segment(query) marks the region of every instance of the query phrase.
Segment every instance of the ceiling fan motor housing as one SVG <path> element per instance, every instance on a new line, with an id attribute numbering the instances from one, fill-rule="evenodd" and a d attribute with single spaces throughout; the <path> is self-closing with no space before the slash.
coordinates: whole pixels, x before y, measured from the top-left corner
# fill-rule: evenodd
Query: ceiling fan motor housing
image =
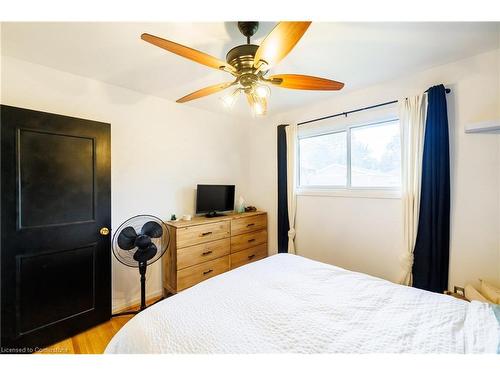
<path id="1" fill-rule="evenodd" d="M 227 53 L 226 57 L 226 61 L 235 68 L 238 72 L 246 70 L 250 70 L 253 68 L 254 58 L 256 52 L 259 47 L 258 45 L 250 44 L 243 44 L 245 45 L 240 45 L 233 48 Z"/>
<path id="2" fill-rule="evenodd" d="M 245 88 L 250 88 L 258 82 L 263 75 L 267 73 L 267 70 L 262 70 L 257 74 L 254 65 L 254 57 L 256 52 L 259 47 L 258 45 L 250 44 L 243 44 L 245 45 L 240 45 L 233 48 L 227 53 L 226 58 L 227 62 L 236 69 L 239 83 Z"/>
<path id="3" fill-rule="evenodd" d="M 250 89 L 258 82 L 260 78 L 266 72 L 258 73 L 254 67 L 254 57 L 259 47 L 258 45 L 250 44 L 250 37 L 254 35 L 258 29 L 259 25 L 259 22 L 251 21 L 245 22 L 238 22 L 238 28 L 243 35 L 247 37 L 247 44 L 240 45 L 233 48 L 227 53 L 226 58 L 227 63 L 234 67 L 236 70 L 239 83 L 246 89 Z"/>

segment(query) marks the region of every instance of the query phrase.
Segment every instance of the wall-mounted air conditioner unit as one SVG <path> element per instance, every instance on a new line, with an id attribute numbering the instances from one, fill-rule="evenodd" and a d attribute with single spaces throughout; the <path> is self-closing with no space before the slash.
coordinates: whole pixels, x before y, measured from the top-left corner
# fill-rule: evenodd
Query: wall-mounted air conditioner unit
<path id="1" fill-rule="evenodd" d="M 493 120 L 491 121 L 481 122 L 469 124 L 468 123 L 465 127 L 465 133 L 496 133 L 500 134 L 500 120 Z"/>

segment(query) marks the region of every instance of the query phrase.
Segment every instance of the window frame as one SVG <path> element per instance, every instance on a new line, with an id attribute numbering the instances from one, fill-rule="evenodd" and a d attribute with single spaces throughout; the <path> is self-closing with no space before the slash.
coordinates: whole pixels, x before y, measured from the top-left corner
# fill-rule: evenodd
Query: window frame
<path id="1" fill-rule="evenodd" d="M 397 187 L 352 187 L 351 156 L 351 130 L 357 128 L 375 126 L 387 123 L 396 122 L 400 123 L 399 117 L 393 117 L 381 120 L 345 125 L 334 130 L 329 130 L 321 131 L 317 133 L 300 136 L 299 132 L 297 132 L 296 152 L 296 191 L 297 195 L 306 196 L 328 196 L 351 197 L 382 198 L 395 199 L 401 198 L 401 186 Z M 316 186 L 312 185 L 302 186 L 300 183 L 300 140 L 305 139 L 339 133 L 346 132 L 346 147 L 347 155 L 346 166 L 347 170 L 346 179 L 346 185 L 320 185 Z M 401 142 L 401 161 L 403 153 L 403 145 Z"/>

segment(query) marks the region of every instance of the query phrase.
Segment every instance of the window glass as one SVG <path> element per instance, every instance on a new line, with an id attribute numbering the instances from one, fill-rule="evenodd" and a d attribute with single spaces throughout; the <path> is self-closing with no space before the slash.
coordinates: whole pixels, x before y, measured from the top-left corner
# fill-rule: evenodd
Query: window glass
<path id="1" fill-rule="evenodd" d="M 327 186 L 346 187 L 347 183 L 347 146 L 346 131 L 328 134 L 299 139 L 299 182 L 301 186 L 316 186 L 323 187 Z"/>
<path id="2" fill-rule="evenodd" d="M 393 121 L 380 124 L 374 125 L 351 128 L 351 187 L 386 187 L 391 188 L 400 186 L 401 145 L 400 144 L 400 131 L 399 122 Z"/>

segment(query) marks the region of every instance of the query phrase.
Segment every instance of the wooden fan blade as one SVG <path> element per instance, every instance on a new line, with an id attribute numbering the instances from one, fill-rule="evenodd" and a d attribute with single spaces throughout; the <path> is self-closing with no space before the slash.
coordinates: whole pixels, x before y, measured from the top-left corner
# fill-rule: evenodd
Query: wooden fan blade
<path id="1" fill-rule="evenodd" d="M 262 70 L 262 68 L 269 69 L 283 59 L 294 47 L 301 38 L 312 22 L 280 22 L 267 36 L 257 50 L 254 59 L 254 67 Z"/>
<path id="2" fill-rule="evenodd" d="M 292 74 L 280 74 L 268 77 L 272 84 L 285 88 L 289 89 L 308 90 L 339 90 L 344 87 L 344 83 L 318 77 L 304 75 Z"/>
<path id="3" fill-rule="evenodd" d="M 197 50 L 185 46 L 159 37 L 145 33 L 141 35 L 141 39 L 154 45 L 173 53 L 199 63 L 216 69 L 229 71 L 230 72 L 234 72 L 235 70 L 232 66 L 219 59 Z"/>
<path id="4" fill-rule="evenodd" d="M 203 97 L 209 95 L 210 95 L 223 90 L 235 84 L 235 82 L 225 82 L 227 83 L 223 83 L 210 86 L 196 91 L 185 96 L 181 98 L 176 101 L 178 103 L 182 103 Z"/>

